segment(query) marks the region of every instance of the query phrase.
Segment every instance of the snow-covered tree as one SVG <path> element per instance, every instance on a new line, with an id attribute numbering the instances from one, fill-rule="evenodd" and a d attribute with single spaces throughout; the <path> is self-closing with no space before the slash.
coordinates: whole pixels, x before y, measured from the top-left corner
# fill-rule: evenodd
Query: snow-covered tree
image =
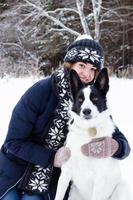
<path id="1" fill-rule="evenodd" d="M 117 72 L 117 68 L 120 71 L 133 65 L 132 52 L 133 54 L 132 45 L 133 28 L 132 23 L 132 9 L 130 0 L 126 1 L 122 0 L 118 2 L 117 0 L 112 1 L 108 0 L 70 0 L 72 1 L 66 0 L 63 1 L 59 0 L 24 0 L 20 1 L 16 0 L 6 0 L 6 8 L 11 8 L 2 11 L 0 15 L 0 54 L 2 61 L 5 57 L 5 62 L 6 74 L 11 70 L 7 70 L 7 65 L 12 71 L 16 71 L 18 76 L 22 74 L 29 73 L 34 70 L 30 69 L 33 67 L 26 67 L 33 65 L 36 69 L 38 65 L 44 69 L 45 73 L 49 73 L 56 68 L 63 59 L 67 46 L 79 35 L 84 33 L 92 35 L 96 40 L 101 42 L 105 51 L 105 64 L 110 70 L 110 72 Z M 125 75 L 130 74 L 126 70 Z M 4 0 L 2 0 L 2 5 L 4 4 Z M 10 64 L 8 66 L 8 59 Z"/>

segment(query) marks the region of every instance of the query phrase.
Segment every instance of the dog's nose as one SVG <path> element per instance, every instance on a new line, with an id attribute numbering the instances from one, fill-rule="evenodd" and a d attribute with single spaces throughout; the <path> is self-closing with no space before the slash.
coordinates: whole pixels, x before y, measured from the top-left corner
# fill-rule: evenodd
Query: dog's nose
<path id="1" fill-rule="evenodd" d="M 84 108 L 83 113 L 85 116 L 89 116 L 91 112 L 91 110 L 89 109 L 85 109 Z"/>

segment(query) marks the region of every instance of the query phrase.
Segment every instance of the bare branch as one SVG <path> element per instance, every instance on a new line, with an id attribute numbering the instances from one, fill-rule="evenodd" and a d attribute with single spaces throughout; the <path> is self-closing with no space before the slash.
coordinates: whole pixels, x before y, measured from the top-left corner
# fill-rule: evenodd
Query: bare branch
<path id="1" fill-rule="evenodd" d="M 50 20 L 54 22 L 55 24 L 60 26 L 62 28 L 67 30 L 65 31 L 67 31 L 72 34 L 77 36 L 81 34 L 71 29 L 66 26 L 59 20 L 54 17 L 49 15 L 48 12 L 47 12 L 40 7 L 32 3 L 27 0 L 24 0 L 26 3 L 33 7 L 41 13 L 41 15 L 46 17 Z"/>
<path id="2" fill-rule="evenodd" d="M 120 20 L 115 20 L 105 19 L 107 20 L 103 20 L 99 23 L 101 24 L 105 23 L 105 22 L 113 24 L 111 23 L 120 23 Z"/>
<path id="3" fill-rule="evenodd" d="M 115 11 L 111 9 L 106 9 L 108 8 L 100 7 L 103 9 L 108 11 L 102 15 L 101 18 L 102 20 L 104 16 L 107 15 L 107 12 L 115 14 L 119 19 L 121 21 L 122 20 L 120 15 Z"/>
<path id="4" fill-rule="evenodd" d="M 83 8 L 84 8 L 84 0 L 76 0 L 76 4 L 79 12 L 80 20 L 85 34 L 89 34 L 90 36 L 90 31 L 88 25 L 86 21 L 86 17 L 85 19 Z"/>
<path id="5" fill-rule="evenodd" d="M 116 10 L 122 10 L 120 9 L 129 10 L 127 11 L 133 10 L 133 7 L 129 6 L 120 6 L 113 9 Z"/>
<path id="6" fill-rule="evenodd" d="M 102 0 L 92 0 L 93 12 L 94 16 L 95 30 L 95 38 L 98 42 L 100 38 L 100 25 L 99 20 L 101 9 Z"/>
<path id="7" fill-rule="evenodd" d="M 56 13 L 57 12 L 64 11 L 75 12 L 76 14 L 80 14 L 79 13 L 76 9 L 68 8 L 57 8 L 56 10 L 52 11 L 48 11 L 48 14 Z"/>
<path id="8" fill-rule="evenodd" d="M 9 43 L 5 42 L 4 44 L 4 42 L 0 42 L 0 45 L 6 45 L 11 46 L 15 46 L 21 49 L 22 51 L 23 49 L 23 47 L 15 43 Z"/>
<path id="9" fill-rule="evenodd" d="M 32 13 L 27 16 L 17 24 L 17 26 L 21 26 L 21 25 L 32 17 L 34 17 L 32 16 L 36 13 Z"/>

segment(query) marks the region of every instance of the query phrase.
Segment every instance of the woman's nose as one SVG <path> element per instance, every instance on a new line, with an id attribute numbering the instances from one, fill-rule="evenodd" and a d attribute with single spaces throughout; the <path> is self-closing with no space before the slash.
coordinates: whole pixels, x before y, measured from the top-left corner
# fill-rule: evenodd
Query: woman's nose
<path id="1" fill-rule="evenodd" d="M 89 76 L 90 75 L 90 71 L 87 66 L 87 64 L 84 70 L 84 75 Z"/>

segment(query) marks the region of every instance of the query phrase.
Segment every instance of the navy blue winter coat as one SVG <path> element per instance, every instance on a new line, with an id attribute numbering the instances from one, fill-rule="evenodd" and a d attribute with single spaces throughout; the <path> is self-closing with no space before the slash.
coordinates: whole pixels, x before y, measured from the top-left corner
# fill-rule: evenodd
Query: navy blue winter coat
<path id="1" fill-rule="evenodd" d="M 49 162 L 53 161 L 55 153 L 55 151 L 50 149 L 45 149 L 40 143 L 39 145 L 39 141 L 44 131 L 47 127 L 49 122 L 53 119 L 55 109 L 58 103 L 58 98 L 56 94 L 54 85 L 53 76 L 39 81 L 29 88 L 16 105 L 13 111 L 11 119 L 9 125 L 7 136 L 3 145 L 2 146 L 0 154 L 0 199 L 13 187 L 18 183 L 22 176 L 26 168 L 28 162 L 39 165 L 45 168 L 48 166 Z M 129 155 L 130 149 L 129 145 L 124 135 L 117 129 L 112 137 L 118 141 L 120 146 L 118 151 L 114 157 L 119 159 L 123 159 Z M 55 195 L 57 183 L 60 173 L 60 168 L 54 168 L 51 182 L 49 192 L 43 200 L 49 200 L 49 196 L 53 200 Z"/>

